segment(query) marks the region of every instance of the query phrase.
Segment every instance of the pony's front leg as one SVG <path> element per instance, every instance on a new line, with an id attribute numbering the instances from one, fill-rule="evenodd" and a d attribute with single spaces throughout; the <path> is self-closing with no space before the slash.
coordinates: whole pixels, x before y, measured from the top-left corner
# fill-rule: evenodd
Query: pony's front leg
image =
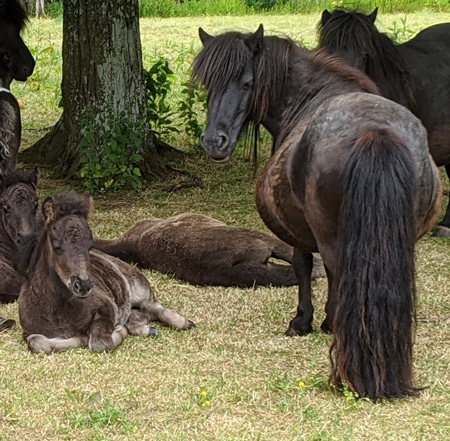
<path id="1" fill-rule="evenodd" d="M 60 351 L 73 349 L 81 347 L 86 347 L 88 344 L 88 337 L 55 338 L 49 338 L 41 334 L 32 334 L 28 336 L 27 335 L 26 339 L 28 350 L 33 353 L 43 352 L 47 354 Z"/>
<path id="2" fill-rule="evenodd" d="M 123 326 L 114 327 L 114 316 L 104 315 L 97 313 L 90 328 L 88 347 L 90 350 L 99 352 L 112 350 L 121 344 L 123 340 L 127 337 L 128 333 L 127 329 Z"/>
<path id="3" fill-rule="evenodd" d="M 313 257 L 312 253 L 301 253 L 299 250 L 295 249 L 292 264 L 299 283 L 299 297 L 296 316 L 291 320 L 286 334 L 287 336 L 304 335 L 313 332 L 312 324 L 314 308 L 313 308 L 311 296 L 311 277 L 313 266 Z"/>

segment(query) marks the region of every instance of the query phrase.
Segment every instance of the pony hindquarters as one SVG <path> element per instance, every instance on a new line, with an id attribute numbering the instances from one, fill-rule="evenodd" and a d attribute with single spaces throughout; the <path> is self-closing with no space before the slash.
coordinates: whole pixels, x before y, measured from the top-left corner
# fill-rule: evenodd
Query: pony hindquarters
<path id="1" fill-rule="evenodd" d="M 374 399 L 409 395 L 416 391 L 412 375 L 413 324 L 415 315 L 415 292 L 414 251 L 417 234 L 417 216 L 415 212 L 416 186 L 416 168 L 409 150 L 391 130 L 367 130 L 357 139 L 343 172 L 341 213 L 338 229 L 338 253 L 337 266 L 332 290 L 335 308 L 333 324 L 334 341 L 330 351 L 332 364 L 332 380 L 338 387 L 344 383 L 359 396 Z"/>

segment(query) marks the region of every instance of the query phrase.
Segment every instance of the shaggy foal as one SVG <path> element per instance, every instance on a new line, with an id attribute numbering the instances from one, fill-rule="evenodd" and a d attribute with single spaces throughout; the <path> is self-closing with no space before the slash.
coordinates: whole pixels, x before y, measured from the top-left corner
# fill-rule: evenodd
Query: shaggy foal
<path id="1" fill-rule="evenodd" d="M 290 286 L 299 284 L 291 265 L 274 263 L 269 259 L 274 258 L 292 264 L 293 248 L 277 238 L 256 230 L 228 226 L 223 222 L 201 214 L 184 213 L 167 219 L 145 219 L 138 222 L 118 238 L 111 240 L 94 238 L 94 247 L 127 262 L 133 262 L 144 268 L 174 275 L 179 279 L 201 286 L 210 285 L 248 287 L 272 285 L 273 286 Z M 325 275 L 320 257 L 315 257 L 312 279 Z"/>
<path id="2" fill-rule="evenodd" d="M 34 260 L 31 265 L 28 278 L 23 285 L 19 298 L 19 315 L 24 337 L 31 352 L 42 352 L 49 353 L 73 348 L 86 347 L 95 351 L 111 350 L 118 346 L 128 334 L 144 336 L 156 335 L 157 331 L 148 325 L 149 320 L 156 320 L 179 329 L 193 328 L 193 323 L 172 310 L 166 308 L 156 301 L 148 281 L 139 270 L 113 257 L 92 248 L 92 234 L 88 224 L 88 217 L 92 203 L 88 196 L 81 196 L 72 191 L 64 191 L 43 202 L 45 225 L 35 251 Z"/>

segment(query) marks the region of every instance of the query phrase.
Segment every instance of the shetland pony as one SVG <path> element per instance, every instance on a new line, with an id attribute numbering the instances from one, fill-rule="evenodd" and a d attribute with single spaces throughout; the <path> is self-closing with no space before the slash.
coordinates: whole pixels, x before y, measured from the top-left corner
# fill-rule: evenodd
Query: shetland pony
<path id="1" fill-rule="evenodd" d="M 255 33 L 229 32 L 213 37 L 200 28 L 199 32 L 203 47 L 193 62 L 193 79 L 202 83 L 208 91 L 207 125 L 201 137 L 202 147 L 215 162 L 226 162 L 231 158 L 238 138 L 249 122 L 265 125 L 274 138 L 274 153 L 260 174 L 256 190 L 257 208 L 266 225 L 280 238 L 295 248 L 293 264 L 299 281 L 299 302 L 296 315 L 289 325 L 287 335 L 305 335 L 312 331 L 313 309 L 311 297 L 312 252 L 320 252 L 328 274 L 329 291 L 323 330 L 334 333 L 334 340 L 330 351 L 332 364 L 331 381 L 339 387 L 343 383 L 360 396 L 374 399 L 405 396 L 416 392 L 412 371 L 412 356 L 415 303 L 414 251 L 416 240 L 429 231 L 439 213 L 441 188 L 437 169 L 428 151 L 426 132 L 420 121 L 408 109 L 378 95 L 376 86 L 365 74 L 324 50 L 308 51 L 286 38 L 265 37 L 262 24 Z"/>

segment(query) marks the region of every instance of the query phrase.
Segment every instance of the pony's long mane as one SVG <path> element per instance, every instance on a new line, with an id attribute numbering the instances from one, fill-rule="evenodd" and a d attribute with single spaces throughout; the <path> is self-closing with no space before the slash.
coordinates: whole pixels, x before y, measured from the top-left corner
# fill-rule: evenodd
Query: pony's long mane
<path id="1" fill-rule="evenodd" d="M 236 32 L 230 32 L 219 35 L 211 40 L 198 54 L 193 63 L 192 79 L 203 84 L 207 89 L 211 99 L 222 93 L 230 81 L 240 77 L 247 62 L 253 59 L 255 76 L 254 81 L 254 91 L 248 117 L 256 124 L 260 124 L 266 116 L 269 109 L 269 102 L 278 102 L 285 93 L 285 88 L 291 76 L 295 75 L 295 53 L 301 53 L 303 57 L 309 57 L 312 63 L 318 68 L 350 82 L 356 82 L 363 91 L 378 94 L 379 92 L 375 84 L 362 72 L 325 50 L 308 51 L 290 39 L 272 36 L 264 37 L 262 47 L 253 55 L 244 42 L 251 34 L 244 34 Z M 298 93 L 296 98 L 297 104 L 292 105 L 293 109 L 300 107 L 305 100 L 310 96 L 311 91 L 305 87 L 303 93 Z M 217 66 L 225 67 L 218 70 Z"/>
<path id="2" fill-rule="evenodd" d="M 403 103 L 414 112 L 415 102 L 411 81 L 409 67 L 394 42 L 384 33 L 380 33 L 365 14 L 355 11 L 349 11 L 341 9 L 335 9 L 324 25 L 320 21 L 317 26 L 319 34 L 320 46 L 329 48 L 333 51 L 343 48 L 354 54 L 368 53 L 368 58 L 365 70 L 368 75 L 376 81 L 380 78 L 388 78 L 393 90 L 401 91 L 407 102 Z"/>
<path id="3" fill-rule="evenodd" d="M 26 10 L 20 1 L 21 0 L 5 0 L 3 6 L 0 6 L 0 17 L 7 21 L 11 23 L 16 27 L 18 31 L 22 30 L 25 26 L 28 20 L 28 15 Z"/>

